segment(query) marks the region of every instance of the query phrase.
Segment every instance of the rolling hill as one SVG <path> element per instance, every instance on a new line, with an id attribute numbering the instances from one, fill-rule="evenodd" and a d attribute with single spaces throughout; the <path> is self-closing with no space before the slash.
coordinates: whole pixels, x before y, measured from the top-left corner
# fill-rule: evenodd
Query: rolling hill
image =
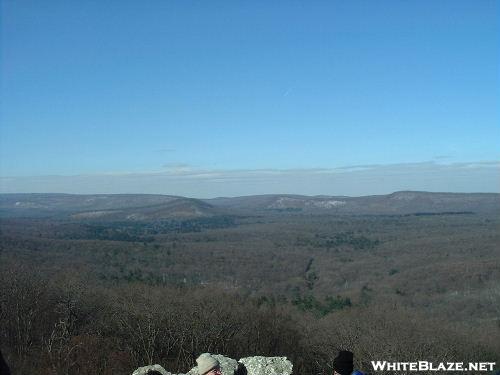
<path id="1" fill-rule="evenodd" d="M 172 218 L 188 218 L 221 215 L 292 213 L 357 215 L 387 215 L 496 212 L 500 211 L 500 194 L 492 193 L 441 193 L 402 191 L 389 194 L 358 197 L 334 196 L 270 195 L 260 195 L 228 198 L 198 199 L 164 195 L 126 194 L 106 195 L 33 194 L 0 194 L 0 217 L 55 217 L 92 220 L 137 220 L 142 221 Z"/>

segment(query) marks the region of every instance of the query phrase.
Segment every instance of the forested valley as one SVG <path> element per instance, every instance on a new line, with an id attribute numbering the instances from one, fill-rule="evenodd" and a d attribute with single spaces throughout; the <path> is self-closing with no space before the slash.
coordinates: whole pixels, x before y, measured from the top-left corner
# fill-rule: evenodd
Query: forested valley
<path id="1" fill-rule="evenodd" d="M 255 214 L 226 214 L 189 218 L 169 218 L 137 221 L 115 220 L 78 220 L 66 217 L 4 217 L 1 222 L 0 283 L 0 347 L 14 374 L 126 374 L 143 365 L 157 363 L 174 372 L 185 372 L 191 368 L 197 355 L 203 352 L 219 353 L 235 358 L 252 355 L 287 356 L 293 363 L 296 374 L 332 374 L 332 359 L 340 348 L 355 352 L 356 367 L 370 372 L 370 360 L 405 361 L 500 361 L 500 297 L 499 216 L 491 213 L 466 211 L 384 215 L 312 214 L 298 210 L 284 209 Z"/>

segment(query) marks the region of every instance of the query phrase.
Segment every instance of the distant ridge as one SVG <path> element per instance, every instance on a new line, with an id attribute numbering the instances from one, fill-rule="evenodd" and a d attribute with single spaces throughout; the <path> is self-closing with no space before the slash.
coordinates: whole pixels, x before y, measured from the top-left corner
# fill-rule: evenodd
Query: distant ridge
<path id="1" fill-rule="evenodd" d="M 289 211 L 317 213 L 362 214 L 404 214 L 424 212 L 434 213 L 443 212 L 493 212 L 500 211 L 500 194 L 496 193 L 441 193 L 413 191 L 400 191 L 385 195 L 375 195 L 358 197 L 338 196 L 267 195 L 250 196 L 231 198 L 216 198 L 205 201 L 215 206 L 239 210 L 260 211 Z"/>
<path id="2" fill-rule="evenodd" d="M 69 217 L 74 219 L 97 220 L 152 220 L 166 218 L 212 216 L 218 211 L 209 204 L 197 199 L 165 195 L 119 194 L 79 195 L 67 194 L 0 194 L 0 216 L 5 217 Z"/>
<path id="3" fill-rule="evenodd" d="M 297 213 L 320 214 L 345 214 L 349 215 L 372 214 L 393 214 L 398 215 L 415 214 L 500 212 L 500 193 L 441 193 L 414 191 L 400 191 L 385 195 L 375 195 L 358 197 L 336 196 L 309 196 L 286 194 L 257 195 L 228 198 L 199 199 L 165 195 L 135 194 L 110 194 L 88 195 L 58 194 L 0 194 L 0 217 L 61 217 L 86 220 L 158 220 L 162 219 L 202 217 L 220 215 Z"/>

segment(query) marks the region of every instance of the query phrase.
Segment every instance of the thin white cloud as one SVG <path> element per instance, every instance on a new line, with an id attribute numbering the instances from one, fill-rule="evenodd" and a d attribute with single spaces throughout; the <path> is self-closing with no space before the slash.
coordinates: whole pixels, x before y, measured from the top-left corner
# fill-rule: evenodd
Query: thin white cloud
<path id="1" fill-rule="evenodd" d="M 275 169 L 235 170 L 213 169 L 196 169 L 184 164 L 173 165 L 162 171 L 143 173 L 131 173 L 64 176 L 8 177 L 0 177 L 0 192 L 5 193 L 40 192 L 81 193 L 146 193 L 176 195 L 203 198 L 222 196 L 236 196 L 258 194 L 283 193 L 313 195 L 347 195 L 354 196 L 376 194 L 384 194 L 400 190 L 438 191 L 455 192 L 500 192 L 500 161 L 487 161 L 443 164 L 432 162 L 382 165 L 366 165 L 331 168 L 292 169 L 284 170 Z"/>
<path id="2" fill-rule="evenodd" d="M 443 160 L 450 159 L 453 157 L 450 155 L 438 155 L 434 156 L 434 159 L 437 160 Z"/>
<path id="3" fill-rule="evenodd" d="M 173 163 L 166 163 L 162 166 L 165 168 L 190 168 L 193 167 L 189 164 L 185 163 L 177 163 L 171 162 Z"/>

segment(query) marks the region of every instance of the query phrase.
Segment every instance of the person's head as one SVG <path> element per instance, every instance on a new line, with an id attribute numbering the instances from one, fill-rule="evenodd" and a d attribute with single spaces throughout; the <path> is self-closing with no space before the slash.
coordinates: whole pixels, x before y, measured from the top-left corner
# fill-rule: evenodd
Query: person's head
<path id="1" fill-rule="evenodd" d="M 199 375 L 220 375 L 222 374 L 219 361 L 208 353 L 203 353 L 196 359 L 198 370 Z"/>
<path id="2" fill-rule="evenodd" d="M 333 364 L 334 374 L 345 375 L 350 375 L 353 370 L 353 352 L 343 350 L 338 353 L 337 357 L 333 360 Z"/>

